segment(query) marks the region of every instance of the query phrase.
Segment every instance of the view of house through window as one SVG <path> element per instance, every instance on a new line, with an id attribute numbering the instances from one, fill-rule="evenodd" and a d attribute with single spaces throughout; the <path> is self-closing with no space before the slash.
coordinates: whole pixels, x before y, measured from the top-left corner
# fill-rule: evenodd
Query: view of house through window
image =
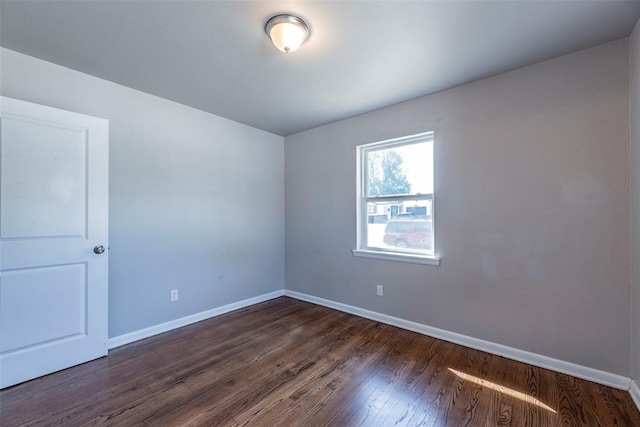
<path id="1" fill-rule="evenodd" d="M 417 255 L 434 256 L 433 175 L 433 132 L 359 146 L 360 175 L 359 180 L 358 239 L 359 249 L 406 253 Z"/>

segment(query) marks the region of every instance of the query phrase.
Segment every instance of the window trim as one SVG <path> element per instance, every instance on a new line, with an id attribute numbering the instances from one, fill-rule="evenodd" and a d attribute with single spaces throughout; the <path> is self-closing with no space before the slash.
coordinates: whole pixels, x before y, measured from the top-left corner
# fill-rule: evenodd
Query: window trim
<path id="1" fill-rule="evenodd" d="M 435 199 L 435 192 L 430 194 L 414 194 L 386 196 L 367 197 L 368 168 L 367 155 L 371 152 L 393 147 L 394 148 L 421 142 L 431 142 L 433 151 L 435 152 L 435 140 L 433 131 L 432 131 L 356 146 L 357 163 L 356 172 L 357 185 L 356 198 L 356 248 L 352 250 L 352 254 L 357 257 L 363 257 L 386 260 L 432 265 L 440 265 L 440 258 L 436 252 Z M 431 218 L 432 222 L 434 253 L 428 255 L 406 251 L 395 251 L 366 246 L 365 241 L 367 233 L 367 203 L 373 199 L 380 201 L 432 200 Z M 435 160 L 434 158 L 433 172 L 435 182 Z"/>

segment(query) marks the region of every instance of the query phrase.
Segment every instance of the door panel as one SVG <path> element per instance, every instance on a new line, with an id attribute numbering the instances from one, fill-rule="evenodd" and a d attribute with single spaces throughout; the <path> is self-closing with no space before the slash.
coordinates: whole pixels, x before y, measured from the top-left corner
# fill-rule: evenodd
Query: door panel
<path id="1" fill-rule="evenodd" d="M 0 353 L 22 351 L 44 343 L 49 344 L 55 341 L 74 336 L 80 337 L 87 334 L 86 321 L 86 263 L 67 265 L 15 270 L 3 273 L 3 282 L 0 291 L 0 335 L 3 339 L 0 343 Z M 16 320 L 20 321 L 22 327 L 31 333 L 20 333 L 20 328 L 11 327 Z M 55 319 L 54 323 L 49 319 Z"/>
<path id="2" fill-rule="evenodd" d="M 0 176 L 0 387 L 5 387 L 106 355 L 108 278 L 108 252 L 98 255 L 92 251 L 96 245 L 108 246 L 108 124 L 106 120 L 3 97 L 1 101 Z"/>
<path id="3" fill-rule="evenodd" d="M 51 123 L 8 116 L 2 120 L 2 138 L 1 155 L 3 160 L 0 181 L 0 225 L 2 238 L 22 238 L 86 236 L 86 224 L 87 208 L 86 204 L 87 172 L 86 158 L 87 152 L 87 139 L 86 130 L 78 128 L 64 128 Z M 40 207 L 47 206 L 46 210 Z"/>

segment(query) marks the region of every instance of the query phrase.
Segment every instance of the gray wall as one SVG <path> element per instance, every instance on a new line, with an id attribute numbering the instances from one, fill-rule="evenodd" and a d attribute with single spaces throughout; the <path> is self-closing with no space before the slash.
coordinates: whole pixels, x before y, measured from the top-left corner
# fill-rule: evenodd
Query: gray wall
<path id="1" fill-rule="evenodd" d="M 104 118 L 110 120 L 110 242 L 109 336 L 112 337 L 283 288 L 284 249 L 283 138 L 166 100 L 2 48 L 0 90 L 3 95 Z M 179 289 L 179 302 L 170 303 L 170 289 Z"/>
<path id="2" fill-rule="evenodd" d="M 631 153 L 630 157 L 631 169 L 631 237 L 632 271 L 631 289 L 632 295 L 632 376 L 636 383 L 640 383 L 640 20 L 630 38 L 630 137 Z"/>
<path id="3" fill-rule="evenodd" d="M 338 122 L 285 138 L 285 288 L 625 376 L 630 375 L 629 169 L 628 165 L 629 89 L 628 43 L 625 39 Z M 435 130 L 436 251 L 443 259 L 439 267 L 352 257 L 351 251 L 356 243 L 356 145 L 431 130 Z M 376 297 L 376 284 L 385 285 L 384 297 Z"/>

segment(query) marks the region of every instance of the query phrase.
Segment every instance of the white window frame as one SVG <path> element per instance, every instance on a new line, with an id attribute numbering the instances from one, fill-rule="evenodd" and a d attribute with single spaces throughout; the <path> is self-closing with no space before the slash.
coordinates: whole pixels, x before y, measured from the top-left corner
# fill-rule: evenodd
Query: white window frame
<path id="1" fill-rule="evenodd" d="M 434 131 L 422 133 L 357 146 L 357 224 L 356 249 L 352 250 L 353 256 L 432 265 L 439 265 L 440 260 L 435 251 L 436 246 L 435 207 L 435 194 L 415 194 L 368 197 L 367 187 L 368 179 L 367 154 L 371 152 L 423 142 L 431 142 L 435 152 L 435 146 Z M 411 251 L 389 250 L 367 246 L 366 242 L 368 218 L 368 202 L 427 200 L 431 199 L 431 214 L 434 243 L 434 254 L 424 254 Z"/>

